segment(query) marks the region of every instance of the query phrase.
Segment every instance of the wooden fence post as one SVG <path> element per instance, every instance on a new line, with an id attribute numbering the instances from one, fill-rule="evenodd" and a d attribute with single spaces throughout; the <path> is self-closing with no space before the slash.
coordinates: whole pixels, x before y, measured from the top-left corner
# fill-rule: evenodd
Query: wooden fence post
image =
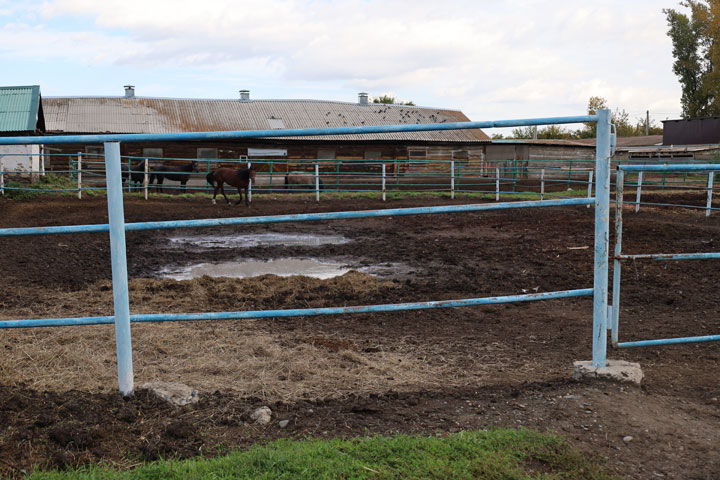
<path id="1" fill-rule="evenodd" d="M 450 161 L 451 185 L 451 198 L 454 199 L 455 197 L 455 168 L 454 161 Z"/>
<path id="2" fill-rule="evenodd" d="M 146 158 L 144 164 L 144 175 L 143 180 L 144 194 L 145 200 L 148 200 L 149 184 L 149 159 Z"/>
<path id="3" fill-rule="evenodd" d="M 82 154 L 78 152 L 77 173 L 77 184 L 78 194 L 77 192 L 78 199 L 82 199 L 82 185 L 81 187 L 82 179 Z"/>
<path id="4" fill-rule="evenodd" d="M 636 214 L 639 210 L 640 206 L 641 193 L 643 176 L 643 171 L 640 171 L 638 175 L 638 180 L 636 196 L 636 203 L 635 210 Z"/>
<path id="5" fill-rule="evenodd" d="M 382 200 L 386 202 L 386 166 L 383 162 L 382 167 Z"/>
<path id="6" fill-rule="evenodd" d="M 708 179 L 707 186 L 708 192 L 707 201 L 706 216 L 710 216 L 711 211 L 712 207 L 712 193 L 714 177 L 714 171 L 710 171 L 708 174 Z"/>

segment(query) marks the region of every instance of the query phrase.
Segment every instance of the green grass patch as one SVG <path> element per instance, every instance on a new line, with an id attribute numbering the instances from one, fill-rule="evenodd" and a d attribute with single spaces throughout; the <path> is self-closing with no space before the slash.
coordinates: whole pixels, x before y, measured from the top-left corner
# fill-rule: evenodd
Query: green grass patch
<path id="1" fill-rule="evenodd" d="M 55 174 L 50 173 L 39 177 L 37 181 L 29 184 L 16 181 L 10 181 L 5 184 L 5 196 L 15 200 L 24 200 L 34 198 L 40 195 L 46 195 L 50 193 L 59 194 L 76 194 L 76 191 L 71 191 L 77 188 L 76 182 L 72 182 L 66 177 L 59 176 Z"/>
<path id="2" fill-rule="evenodd" d="M 35 479 L 266 479 L 485 479 L 489 480 L 556 479 L 600 480 L 613 478 L 599 466 L 558 436 L 525 429 L 515 430 L 494 429 L 487 431 L 462 432 L 442 437 L 399 436 L 358 438 L 350 440 L 278 440 L 269 444 L 211 459 L 201 458 L 179 461 L 162 461 L 138 467 L 131 471 L 117 471 L 105 466 L 94 466 L 66 472 L 36 472 L 28 478 Z"/>

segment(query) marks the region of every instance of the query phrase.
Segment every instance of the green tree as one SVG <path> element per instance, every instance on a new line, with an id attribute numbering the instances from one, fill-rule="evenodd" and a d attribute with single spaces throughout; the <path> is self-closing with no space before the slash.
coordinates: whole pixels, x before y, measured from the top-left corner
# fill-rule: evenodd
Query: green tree
<path id="1" fill-rule="evenodd" d="M 412 106 L 416 105 L 412 101 L 406 102 L 396 102 L 396 97 L 388 94 L 384 94 L 379 97 L 374 97 L 372 101 L 373 103 L 384 104 L 395 104 Z"/>
<path id="2" fill-rule="evenodd" d="M 567 139 L 572 138 L 572 133 L 558 125 L 548 125 L 537 130 L 537 139 Z M 518 139 L 532 139 L 535 135 L 534 127 L 529 126 L 527 127 L 521 127 L 513 129 L 511 135 L 507 138 Z"/>
<path id="3" fill-rule="evenodd" d="M 674 61 L 673 70 L 682 85 L 682 117 L 687 118 L 720 115 L 720 0 L 685 0 L 679 4 L 690 9 L 690 17 L 673 9 L 664 9 L 669 27 L 667 34 L 672 40 Z"/>
<path id="4" fill-rule="evenodd" d="M 619 137 L 637 136 L 645 136 L 645 129 L 646 119 L 641 118 L 637 120 L 635 124 L 632 124 L 628 113 L 623 109 L 616 108 L 611 114 L 611 123 L 615 126 L 616 132 Z M 591 96 L 588 103 L 588 107 L 587 111 L 588 115 L 595 115 L 599 110 L 608 108 L 606 99 L 598 96 Z M 575 132 L 575 137 L 582 138 L 594 138 L 597 132 L 596 123 L 586 123 L 583 128 Z M 651 120 L 649 131 L 649 135 L 662 134 L 662 128 L 655 125 Z"/>
<path id="5" fill-rule="evenodd" d="M 647 119 L 642 117 L 637 119 L 635 127 L 634 126 L 635 132 L 633 135 L 642 136 L 646 134 L 646 127 Z M 650 119 L 649 128 L 648 126 L 647 131 L 648 135 L 662 135 L 663 131 L 663 128 L 657 124 L 654 120 Z"/>
<path id="6" fill-rule="evenodd" d="M 595 96 L 591 96 L 588 103 L 587 111 L 588 115 L 596 115 L 598 110 L 607 109 L 607 101 L 603 97 Z M 580 138 L 592 138 L 596 137 L 597 128 L 594 122 L 585 123 L 585 127 L 581 130 L 577 130 L 576 135 Z"/>

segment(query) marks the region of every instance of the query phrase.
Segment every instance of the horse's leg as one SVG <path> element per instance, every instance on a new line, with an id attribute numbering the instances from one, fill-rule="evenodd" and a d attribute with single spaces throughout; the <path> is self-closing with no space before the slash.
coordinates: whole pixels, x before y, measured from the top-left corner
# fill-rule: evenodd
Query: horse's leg
<path id="1" fill-rule="evenodd" d="M 232 204 L 231 203 L 229 199 L 227 197 L 224 190 L 224 183 L 221 181 L 218 182 L 221 191 L 228 205 Z"/>
<path id="2" fill-rule="evenodd" d="M 219 190 L 219 184 L 214 186 L 214 196 L 213 194 L 212 204 L 215 205 L 216 203 L 216 197 Z"/>
<path id="3" fill-rule="evenodd" d="M 235 205 L 239 205 L 242 201 L 243 195 L 242 197 L 242 192 L 241 188 L 243 187 L 237 187 L 239 196 L 239 198 L 235 204 Z"/>

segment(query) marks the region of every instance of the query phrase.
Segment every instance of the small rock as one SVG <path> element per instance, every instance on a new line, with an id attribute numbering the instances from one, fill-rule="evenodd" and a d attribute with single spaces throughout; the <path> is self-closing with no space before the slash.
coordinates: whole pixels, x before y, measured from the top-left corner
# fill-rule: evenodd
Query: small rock
<path id="1" fill-rule="evenodd" d="M 279 423 L 280 428 L 284 428 L 289 424 L 289 420 L 281 420 Z"/>
<path id="2" fill-rule="evenodd" d="M 197 391 L 181 383 L 175 382 L 169 382 L 155 381 L 142 384 L 140 389 L 147 389 L 163 400 L 175 406 L 183 406 L 199 402 L 199 396 Z"/>
<path id="3" fill-rule="evenodd" d="M 266 425 L 271 422 L 271 417 L 272 413 L 270 408 L 266 406 L 263 406 L 254 411 L 250 416 L 251 420 L 253 420 L 256 424 L 261 425 Z"/>
<path id="4" fill-rule="evenodd" d="M 630 443 L 633 439 L 633 437 L 631 436 L 626 436 L 622 438 L 625 443 Z"/>

